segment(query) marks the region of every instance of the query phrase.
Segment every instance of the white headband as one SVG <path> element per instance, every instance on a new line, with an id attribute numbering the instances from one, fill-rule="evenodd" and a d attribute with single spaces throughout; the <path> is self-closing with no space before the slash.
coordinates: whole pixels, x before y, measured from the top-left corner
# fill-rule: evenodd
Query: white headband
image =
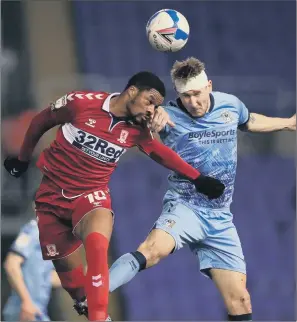
<path id="1" fill-rule="evenodd" d="M 204 87 L 208 85 L 208 78 L 204 70 L 198 75 L 196 76 L 191 78 L 185 83 L 184 81 L 180 80 L 179 79 L 175 80 L 175 85 L 176 91 L 179 93 L 183 93 L 192 90 L 199 90 Z"/>

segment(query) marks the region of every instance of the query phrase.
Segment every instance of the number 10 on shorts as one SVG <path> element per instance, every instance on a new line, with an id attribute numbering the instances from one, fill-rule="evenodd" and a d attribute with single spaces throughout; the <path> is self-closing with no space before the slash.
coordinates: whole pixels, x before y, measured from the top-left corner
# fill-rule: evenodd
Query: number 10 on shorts
<path id="1" fill-rule="evenodd" d="M 101 190 L 97 191 L 95 191 L 85 196 L 85 198 L 89 198 L 88 199 L 91 204 L 93 204 L 98 201 L 106 200 L 107 198 L 105 192 Z"/>

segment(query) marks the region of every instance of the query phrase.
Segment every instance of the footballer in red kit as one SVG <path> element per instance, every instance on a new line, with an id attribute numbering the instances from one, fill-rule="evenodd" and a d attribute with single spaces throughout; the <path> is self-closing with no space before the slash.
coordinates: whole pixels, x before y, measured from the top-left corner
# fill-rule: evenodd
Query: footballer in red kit
<path id="1" fill-rule="evenodd" d="M 113 226 L 113 216 L 110 193 L 108 186 L 110 178 L 121 156 L 130 148 L 136 146 L 154 160 L 167 168 L 178 172 L 194 184 L 198 192 L 203 193 L 211 199 L 217 198 L 224 192 L 224 186 L 219 180 L 205 176 L 185 162 L 173 151 L 154 139 L 148 127 L 153 118 L 155 108 L 163 103 L 165 95 L 165 86 L 157 76 L 149 72 L 140 72 L 132 77 L 122 93 L 115 93 L 74 91 L 60 98 L 34 117 L 26 134 L 18 158 L 8 158 L 3 162 L 6 169 L 13 177 L 18 177 L 27 170 L 34 148 L 42 135 L 56 125 L 60 125 L 56 138 L 49 147 L 44 150 L 37 161 L 37 165 L 44 175 L 35 199 L 41 247 L 44 259 L 53 261 L 63 287 L 76 302 L 75 306 L 80 314 L 84 314 L 92 321 L 103 321 L 107 319 L 108 297 L 109 293 L 108 248 Z M 82 244 L 85 248 L 88 270 L 84 277 L 82 260 L 77 250 Z M 86 295 L 87 307 L 82 300 Z"/>
<path id="2" fill-rule="evenodd" d="M 110 177 L 120 158 L 128 149 L 136 145 L 141 146 L 143 150 L 150 152 L 150 144 L 153 139 L 149 129 L 143 125 L 136 125 L 127 117 L 117 117 L 110 113 L 109 104 L 112 97 L 117 97 L 120 93 L 111 94 L 103 92 L 73 92 L 63 97 L 51 105 L 51 109 L 54 111 L 67 106 L 71 113 L 65 117 L 65 124 L 58 130 L 57 137 L 50 147 L 43 152 L 37 164 L 41 171 L 54 181 L 59 186 L 74 195 L 80 194 L 95 188 L 105 188 L 108 184 Z"/>

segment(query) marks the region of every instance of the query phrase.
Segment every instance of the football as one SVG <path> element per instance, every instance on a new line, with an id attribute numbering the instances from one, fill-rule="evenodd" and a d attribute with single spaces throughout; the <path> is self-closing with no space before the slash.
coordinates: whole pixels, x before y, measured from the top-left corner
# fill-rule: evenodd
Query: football
<path id="1" fill-rule="evenodd" d="M 146 33 L 149 41 L 153 48 L 159 51 L 164 52 L 175 52 L 183 48 L 186 44 L 188 40 L 189 36 L 189 32 L 190 28 L 187 20 L 181 13 L 175 10 L 171 9 L 162 9 L 154 14 L 149 20 L 146 27 Z"/>

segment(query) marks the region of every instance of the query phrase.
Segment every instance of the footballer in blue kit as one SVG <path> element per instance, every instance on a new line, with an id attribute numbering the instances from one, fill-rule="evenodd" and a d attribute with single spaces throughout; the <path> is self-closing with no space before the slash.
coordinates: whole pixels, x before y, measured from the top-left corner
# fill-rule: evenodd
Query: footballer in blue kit
<path id="1" fill-rule="evenodd" d="M 4 267 L 9 281 L 12 288 L 11 294 L 8 299 L 3 309 L 3 316 L 5 321 L 49 321 L 50 319 L 48 315 L 47 308 L 50 299 L 52 287 L 61 287 L 60 281 L 51 261 L 44 261 L 42 257 L 41 249 L 39 241 L 39 233 L 36 220 L 32 220 L 25 224 L 22 228 L 16 239 L 11 246 L 4 263 Z"/>
<path id="2" fill-rule="evenodd" d="M 169 102 L 165 107 L 159 107 L 154 116 L 151 126 L 154 131 L 158 132 L 163 143 L 175 151 L 187 162 L 195 168 L 200 170 L 202 174 L 219 179 L 225 186 L 225 191 L 221 197 L 211 200 L 196 191 L 192 183 L 174 172 L 168 176 L 168 189 L 164 197 L 162 214 L 155 223 L 146 240 L 138 247 L 137 251 L 125 254 L 115 261 L 110 270 L 110 292 L 131 280 L 139 271 L 157 264 L 160 260 L 187 244 L 199 261 L 201 273 L 212 279 L 222 296 L 231 321 L 252 320 L 252 309 L 250 296 L 246 288 L 246 265 L 239 237 L 233 222 L 233 215 L 230 211 L 235 181 L 237 162 L 237 129 L 254 132 L 269 132 L 283 130 L 296 130 L 296 115 L 289 118 L 272 118 L 254 113 L 250 113 L 244 103 L 234 95 L 212 91 L 212 83 L 206 75 L 204 63 L 197 59 L 192 57 L 180 62 L 175 62 L 171 71 L 172 80 L 178 96 L 177 100 Z"/>

